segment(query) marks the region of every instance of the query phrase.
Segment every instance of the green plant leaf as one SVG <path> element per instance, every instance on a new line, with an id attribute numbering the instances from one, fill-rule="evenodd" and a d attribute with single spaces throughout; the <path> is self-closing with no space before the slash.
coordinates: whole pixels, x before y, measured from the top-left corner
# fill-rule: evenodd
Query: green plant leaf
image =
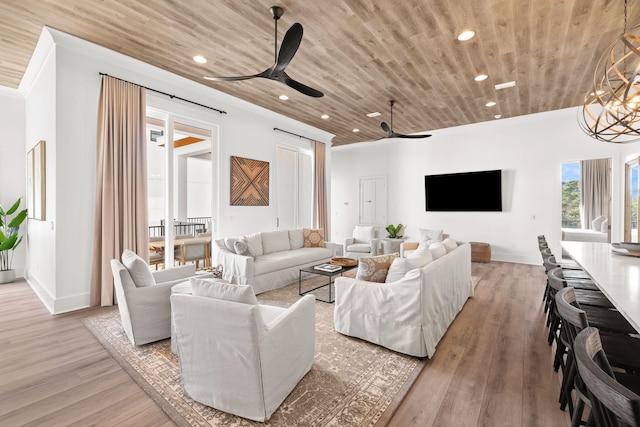
<path id="1" fill-rule="evenodd" d="M 6 215 L 10 215 L 14 213 L 18 208 L 20 204 L 21 200 L 21 198 L 20 197 L 6 213 Z"/>
<path id="2" fill-rule="evenodd" d="M 18 234 L 14 234 L 10 236 L 0 244 L 0 251 L 11 250 L 15 248 L 16 246 L 16 242 L 18 239 Z"/>
<path id="3" fill-rule="evenodd" d="M 27 209 L 23 209 L 25 210 L 20 211 L 11 221 L 8 225 L 8 227 L 13 228 L 18 228 L 26 218 L 27 216 Z"/>

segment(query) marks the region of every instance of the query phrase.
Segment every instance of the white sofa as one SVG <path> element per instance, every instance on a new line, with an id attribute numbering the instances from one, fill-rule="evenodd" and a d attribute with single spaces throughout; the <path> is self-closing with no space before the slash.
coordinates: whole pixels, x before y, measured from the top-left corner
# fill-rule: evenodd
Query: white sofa
<path id="1" fill-rule="evenodd" d="M 399 280 L 388 283 L 373 283 L 352 278 L 340 277 L 335 280 L 336 295 L 334 311 L 334 324 L 336 331 L 346 335 L 357 337 L 402 353 L 419 357 L 432 357 L 439 342 L 469 297 L 473 296 L 473 288 L 471 275 L 471 248 L 469 243 L 462 243 L 439 258 L 431 261 L 423 267 L 410 270 Z"/>
<path id="2" fill-rule="evenodd" d="M 324 242 L 325 247 L 304 247 L 304 237 L 302 229 L 262 232 L 246 236 L 221 239 L 215 240 L 212 246 L 212 264 L 223 266 L 223 278 L 230 283 L 251 285 L 256 294 L 279 288 L 294 282 L 299 278 L 299 269 L 329 261 L 335 254 L 335 244 L 328 242 Z M 247 255 L 242 255 L 233 251 L 235 242 L 243 239 L 247 242 L 251 253 Z"/>

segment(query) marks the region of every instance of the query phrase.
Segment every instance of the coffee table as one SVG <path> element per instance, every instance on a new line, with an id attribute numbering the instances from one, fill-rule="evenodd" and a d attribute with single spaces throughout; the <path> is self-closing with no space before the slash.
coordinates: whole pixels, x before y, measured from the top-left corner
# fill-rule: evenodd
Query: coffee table
<path id="1" fill-rule="evenodd" d="M 333 278 L 337 276 L 341 276 L 345 272 L 357 268 L 357 265 L 351 266 L 344 266 L 339 270 L 332 272 L 324 271 L 316 269 L 315 267 L 326 263 L 316 265 L 312 266 L 303 268 L 299 270 L 299 295 L 303 295 L 311 292 L 318 289 L 328 286 L 328 292 L 329 294 L 328 299 L 324 299 L 316 297 L 317 300 L 328 303 L 333 303 L 335 300 L 335 291 L 332 297 L 332 286 L 334 282 Z M 302 284 L 302 273 L 307 273 L 319 275 L 324 276 L 329 278 L 328 284 L 326 283 L 303 292 L 301 284 Z"/>

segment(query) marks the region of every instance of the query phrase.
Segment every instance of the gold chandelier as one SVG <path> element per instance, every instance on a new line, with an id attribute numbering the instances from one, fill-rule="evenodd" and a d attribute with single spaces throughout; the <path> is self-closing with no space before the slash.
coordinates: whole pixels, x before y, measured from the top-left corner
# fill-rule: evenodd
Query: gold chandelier
<path id="1" fill-rule="evenodd" d="M 640 141 L 640 24 L 627 31 L 627 1 L 625 0 L 624 10 L 625 16 L 624 31 L 601 58 L 595 70 L 593 86 L 591 90 L 585 97 L 584 103 L 579 114 L 579 122 L 583 131 L 595 139 L 607 142 L 624 143 Z"/>

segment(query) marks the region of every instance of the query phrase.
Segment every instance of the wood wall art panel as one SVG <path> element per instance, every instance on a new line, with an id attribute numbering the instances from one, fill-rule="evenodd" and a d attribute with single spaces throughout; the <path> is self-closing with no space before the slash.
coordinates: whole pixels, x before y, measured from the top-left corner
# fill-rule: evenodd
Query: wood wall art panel
<path id="1" fill-rule="evenodd" d="M 231 156 L 231 206 L 269 206 L 269 162 L 244 158 L 240 157 Z"/>

